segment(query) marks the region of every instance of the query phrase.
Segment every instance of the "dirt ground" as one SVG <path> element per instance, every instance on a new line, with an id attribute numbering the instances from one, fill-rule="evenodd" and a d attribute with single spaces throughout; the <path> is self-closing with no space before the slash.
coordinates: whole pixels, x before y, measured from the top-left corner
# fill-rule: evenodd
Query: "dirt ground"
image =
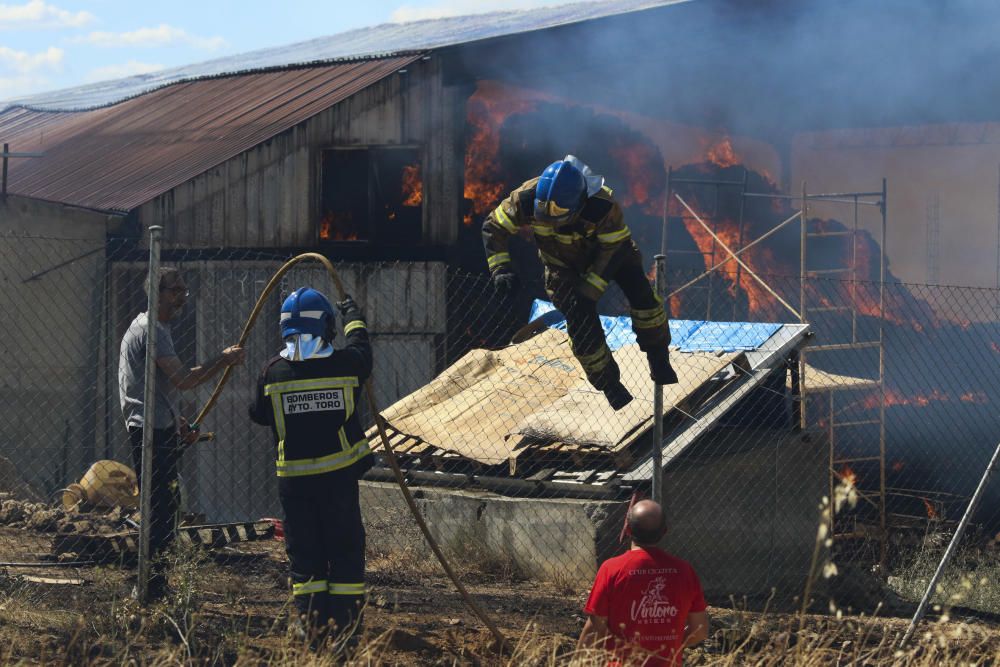
<path id="1" fill-rule="evenodd" d="M 238 655 L 258 653 L 262 660 L 287 645 L 286 624 L 289 596 L 284 545 L 277 539 L 212 550 L 189 549 L 175 558 L 169 579 L 175 592 L 168 600 L 142 612 L 129 596 L 135 580 L 135 568 L 117 565 L 78 567 L 6 567 L 0 579 L 0 662 L 54 660 L 69 643 L 78 643 L 90 658 L 112 660 L 127 650 L 132 657 L 153 656 L 166 643 L 190 643 L 193 653 L 225 665 L 236 661 Z M 489 662 L 490 636 L 433 561 L 407 562 L 406 557 L 376 557 L 369 558 L 368 578 L 369 604 L 366 613 L 366 632 L 370 638 L 380 638 L 380 658 L 386 662 L 425 665 Z M 509 573 L 487 574 L 456 564 L 470 593 L 506 636 L 517 642 L 527 628 L 537 628 L 537 637 L 571 647 L 582 625 L 580 611 L 586 592 L 584 583 L 579 590 L 520 580 Z M 51 538 L 23 529 L 0 526 L 0 562 L 32 562 L 48 551 Z M 42 577 L 56 581 L 44 584 L 24 577 Z"/>

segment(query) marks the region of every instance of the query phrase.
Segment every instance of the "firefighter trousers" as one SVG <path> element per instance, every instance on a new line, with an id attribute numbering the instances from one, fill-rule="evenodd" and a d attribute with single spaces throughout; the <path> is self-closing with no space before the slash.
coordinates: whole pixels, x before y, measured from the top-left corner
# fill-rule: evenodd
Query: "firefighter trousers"
<path id="1" fill-rule="evenodd" d="M 546 290 L 553 303 L 566 318 L 567 329 L 574 355 L 582 366 L 590 383 L 601 392 L 620 381 L 620 369 L 611 354 L 597 311 L 597 303 L 581 294 L 577 289 L 581 277 L 577 272 L 559 267 L 546 266 L 545 279 Z M 649 356 L 651 367 L 657 358 L 666 364 L 670 336 L 667 317 L 661 300 L 655 293 L 643 269 L 641 254 L 634 244 L 624 244 L 612 263 L 608 282 L 616 282 L 629 302 L 633 327 L 639 348 Z"/>
<path id="2" fill-rule="evenodd" d="M 301 477 L 280 480 L 279 496 L 283 507 L 286 552 L 289 558 L 294 601 L 297 612 L 312 630 L 322 630 L 332 623 L 335 633 L 360 632 L 361 612 L 365 594 L 364 574 L 365 566 L 365 532 L 361 517 L 358 482 L 354 480 L 339 480 L 334 483 L 315 478 Z"/>

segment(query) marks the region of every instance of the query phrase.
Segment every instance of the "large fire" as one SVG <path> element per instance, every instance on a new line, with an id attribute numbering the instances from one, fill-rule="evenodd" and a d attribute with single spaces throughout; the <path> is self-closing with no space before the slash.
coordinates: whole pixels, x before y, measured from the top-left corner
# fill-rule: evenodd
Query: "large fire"
<path id="1" fill-rule="evenodd" d="M 721 202 L 711 201 L 706 188 L 675 186 L 673 192 L 680 195 L 715 234 L 717 241 L 674 196 L 666 203 L 666 166 L 649 134 L 650 130 L 622 112 L 578 104 L 543 93 L 493 81 L 480 81 L 467 103 L 467 121 L 470 133 L 466 144 L 464 194 L 469 203 L 463 221 L 467 226 L 479 222 L 509 191 L 535 173 L 510 173 L 501 158 L 504 127 L 516 117 L 522 121 L 531 115 L 585 108 L 606 119 L 605 124 L 619 123 L 630 130 L 608 134 L 601 147 L 613 164 L 596 165 L 596 171 L 614 171 L 618 176 L 613 184 L 616 198 L 627 211 L 630 226 L 635 224 L 635 211 L 660 221 L 664 214 L 681 221 L 701 257 L 702 272 L 728 260 L 713 272 L 719 285 L 739 307 L 730 316 L 762 321 L 787 321 L 795 316 L 781 303 L 782 299 L 796 309 L 800 308 L 798 222 L 788 225 L 776 236 L 739 254 L 748 271 L 729 257 L 796 212 L 797 202 L 779 198 L 756 200 L 762 204 L 753 214 L 740 215 L 739 196 Z M 806 303 L 828 309 L 851 308 L 857 317 L 878 319 L 919 332 L 942 325 L 941 317 L 928 304 L 900 289 L 879 290 L 880 280 L 894 281 L 890 273 L 880 271 L 881 249 L 872 235 L 863 229 L 841 238 L 835 266 L 854 268 L 831 277 L 810 276 L 805 283 Z M 737 149 L 731 136 L 724 131 L 698 138 L 701 155 L 688 155 L 689 162 L 674 170 L 678 175 L 738 182 L 749 172 L 751 191 L 761 194 L 782 194 L 765 170 L 745 172 L 747 161 Z M 688 292 L 670 298 L 669 305 L 673 317 L 692 317 L 688 307 L 705 306 Z M 810 219 L 807 223 L 809 231 L 844 232 L 850 229 L 837 220 Z M 521 133 L 512 146 L 518 154 L 526 154 L 533 136 Z M 551 126 L 558 116 L 537 123 L 540 128 Z M 568 152 L 583 148 L 577 145 L 564 147 Z M 652 248 L 643 247 L 648 260 Z"/>
<path id="2" fill-rule="evenodd" d="M 707 161 L 717 166 L 722 168 L 734 166 L 741 163 L 733 147 L 731 139 L 728 135 L 723 137 L 708 147 L 706 151 L 706 155 Z"/>
<path id="3" fill-rule="evenodd" d="M 471 210 L 464 217 L 463 224 L 472 225 L 474 218 L 480 218 L 496 206 L 508 185 L 503 180 L 499 163 L 497 158 L 500 145 L 500 130 L 505 119 L 515 113 L 520 113 L 533 109 L 537 103 L 536 99 L 522 96 L 508 90 L 501 84 L 486 81 L 480 83 L 476 93 L 468 101 L 467 120 L 472 133 L 466 144 L 464 197 L 471 202 Z"/>

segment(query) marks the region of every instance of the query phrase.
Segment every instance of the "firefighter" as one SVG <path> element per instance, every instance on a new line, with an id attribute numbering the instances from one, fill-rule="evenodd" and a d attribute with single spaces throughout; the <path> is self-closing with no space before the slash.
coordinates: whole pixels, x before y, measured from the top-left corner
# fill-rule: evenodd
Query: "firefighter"
<path id="1" fill-rule="evenodd" d="M 336 305 L 342 316 L 346 346 L 342 349 L 334 350 L 335 318 L 331 304 L 321 292 L 304 286 L 290 295 L 283 303 L 279 322 L 285 348 L 264 366 L 249 413 L 255 423 L 270 426 L 277 442 L 276 457 L 279 494 L 285 515 L 284 530 L 297 620 L 292 627 L 315 643 L 321 641 L 329 630 L 338 641 L 356 642 L 361 622 L 361 607 L 364 601 L 365 537 L 359 502 L 359 479 L 374 463 L 357 411 L 362 386 L 371 373 L 373 361 L 370 341 L 362 311 L 349 296 Z"/>
<path id="2" fill-rule="evenodd" d="M 630 304 L 632 322 L 639 348 L 647 354 L 651 377 L 657 384 L 673 384 L 678 379 L 668 359 L 670 338 L 666 312 L 645 275 L 641 254 L 624 222 L 622 211 L 602 177 L 595 174 L 575 156 L 567 155 L 564 159 L 551 163 L 539 177 L 529 180 L 513 191 L 484 221 L 482 231 L 487 260 L 495 290 L 503 298 L 513 296 L 520 282 L 512 270 L 508 246 L 509 239 L 523 227 L 530 225 L 545 272 L 545 289 L 553 303 L 565 316 L 573 352 L 593 386 L 604 393 L 610 405 L 618 411 L 633 399 L 620 380 L 620 371 L 607 344 L 597 311 L 597 303 L 611 281 L 617 282 Z"/>

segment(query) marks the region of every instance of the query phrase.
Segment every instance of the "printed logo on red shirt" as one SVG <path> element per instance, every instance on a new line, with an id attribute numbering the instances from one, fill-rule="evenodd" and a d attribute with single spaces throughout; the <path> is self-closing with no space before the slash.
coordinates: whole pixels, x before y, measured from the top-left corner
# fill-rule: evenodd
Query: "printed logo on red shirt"
<path id="1" fill-rule="evenodd" d="M 633 600 L 631 604 L 630 615 L 632 621 L 638 623 L 650 623 L 677 616 L 679 609 L 668 600 L 666 593 L 667 583 L 665 577 L 659 576 L 649 583 L 639 600 Z"/>

